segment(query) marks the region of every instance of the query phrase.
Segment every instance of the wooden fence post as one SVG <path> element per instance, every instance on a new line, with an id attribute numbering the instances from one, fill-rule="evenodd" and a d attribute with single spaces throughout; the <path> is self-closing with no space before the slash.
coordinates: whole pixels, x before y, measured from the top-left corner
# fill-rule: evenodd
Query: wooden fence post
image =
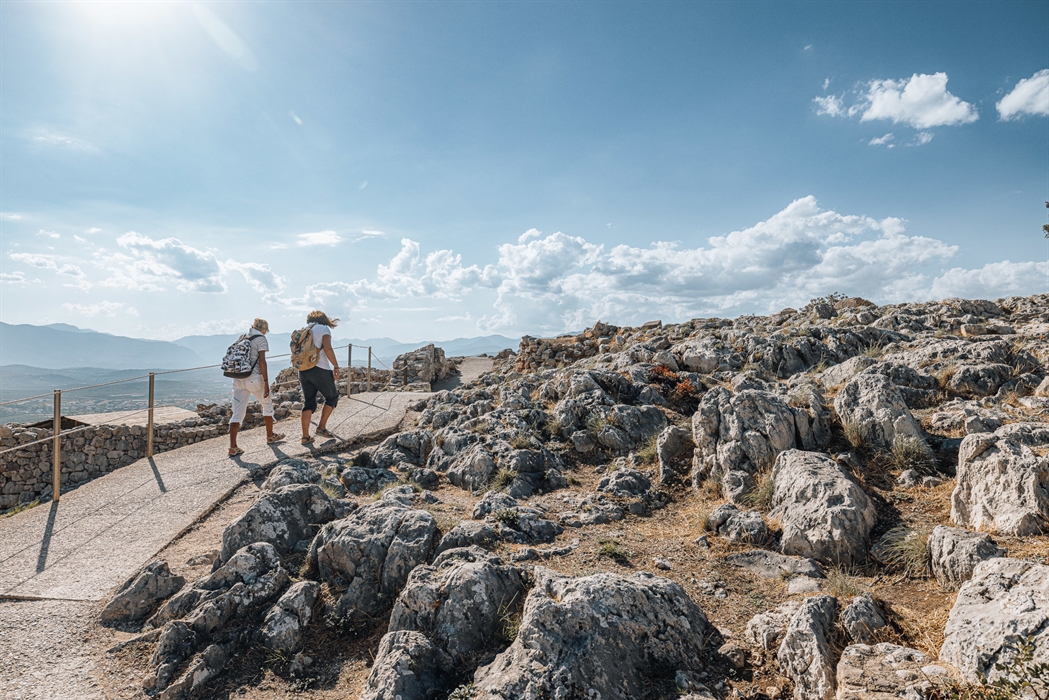
<path id="1" fill-rule="evenodd" d="M 53 435 L 53 502 L 59 501 L 61 490 L 61 460 L 60 456 L 61 442 L 60 434 L 61 430 L 61 390 L 54 390 L 54 412 Z"/>
<path id="2" fill-rule="evenodd" d="M 150 372 L 149 377 L 148 402 L 148 418 L 147 455 L 151 459 L 154 455 L 154 401 L 155 373 Z"/>

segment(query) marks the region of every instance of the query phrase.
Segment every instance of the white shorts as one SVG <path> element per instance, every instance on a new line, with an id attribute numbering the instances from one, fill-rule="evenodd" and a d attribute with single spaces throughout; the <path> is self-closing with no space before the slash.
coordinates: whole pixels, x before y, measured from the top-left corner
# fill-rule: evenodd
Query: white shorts
<path id="1" fill-rule="evenodd" d="M 250 396 L 254 395 L 261 405 L 263 416 L 273 417 L 273 405 L 271 397 L 265 395 L 265 383 L 260 375 L 254 375 L 245 379 L 234 379 L 233 384 L 232 415 L 229 423 L 242 423 L 245 417 Z"/>

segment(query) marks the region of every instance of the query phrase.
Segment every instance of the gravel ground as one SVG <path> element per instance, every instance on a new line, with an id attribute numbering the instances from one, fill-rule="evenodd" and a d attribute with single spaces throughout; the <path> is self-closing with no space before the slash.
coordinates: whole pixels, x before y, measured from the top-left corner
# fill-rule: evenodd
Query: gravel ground
<path id="1" fill-rule="evenodd" d="M 94 678 L 95 664 L 93 647 L 87 641 L 97 603 L 53 600 L 41 601 L 22 601 L 0 600 L 0 696 L 6 700 L 101 700 L 105 697 Z"/>

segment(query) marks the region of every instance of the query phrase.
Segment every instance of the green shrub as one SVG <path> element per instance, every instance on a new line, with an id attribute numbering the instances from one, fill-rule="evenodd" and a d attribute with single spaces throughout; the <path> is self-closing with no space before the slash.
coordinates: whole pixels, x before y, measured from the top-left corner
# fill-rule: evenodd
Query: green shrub
<path id="1" fill-rule="evenodd" d="M 507 489 L 512 483 L 516 477 L 516 473 L 511 470 L 503 468 L 496 472 L 496 473 L 492 478 L 489 485 L 492 490 L 503 491 Z"/>
<path id="2" fill-rule="evenodd" d="M 470 682 L 459 686 L 455 689 L 447 696 L 447 700 L 472 700 L 474 693 L 474 684 Z"/>
<path id="3" fill-rule="evenodd" d="M 653 433 L 646 441 L 643 447 L 637 451 L 636 456 L 641 464 L 653 464 L 658 460 L 657 449 L 657 442 L 659 437 L 659 433 Z"/>
<path id="4" fill-rule="evenodd" d="M 514 529 L 517 529 L 519 521 L 519 512 L 513 508 L 509 508 L 496 512 L 494 516 L 496 520 Z"/>
<path id="5" fill-rule="evenodd" d="M 890 453 L 892 466 L 901 471 L 913 469 L 922 473 L 931 474 L 935 473 L 935 461 L 928 447 L 918 438 L 907 436 L 897 436 L 894 440 Z"/>
<path id="6" fill-rule="evenodd" d="M 628 551 L 619 543 L 614 539 L 603 539 L 599 541 L 598 555 L 609 558 L 617 562 L 622 564 L 627 561 Z"/>

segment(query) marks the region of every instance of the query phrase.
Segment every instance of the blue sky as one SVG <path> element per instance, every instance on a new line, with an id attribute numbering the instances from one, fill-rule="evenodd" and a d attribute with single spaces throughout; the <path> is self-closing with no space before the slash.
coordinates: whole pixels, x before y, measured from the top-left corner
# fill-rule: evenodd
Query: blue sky
<path id="1" fill-rule="evenodd" d="M 125 335 L 160 338 L 236 330 L 258 315 L 282 332 L 301 325 L 305 310 L 318 307 L 347 320 L 350 334 L 411 340 L 502 333 L 547 334 L 582 328 L 599 318 L 613 323 L 772 311 L 835 291 L 886 302 L 954 296 L 994 297 L 1046 291 L 1049 281 L 1043 200 L 1049 199 L 1049 4 L 1042 2 L 946 3 L 774 2 L 22 3 L 0 3 L 0 315 L 9 323 L 67 322 Z"/>

